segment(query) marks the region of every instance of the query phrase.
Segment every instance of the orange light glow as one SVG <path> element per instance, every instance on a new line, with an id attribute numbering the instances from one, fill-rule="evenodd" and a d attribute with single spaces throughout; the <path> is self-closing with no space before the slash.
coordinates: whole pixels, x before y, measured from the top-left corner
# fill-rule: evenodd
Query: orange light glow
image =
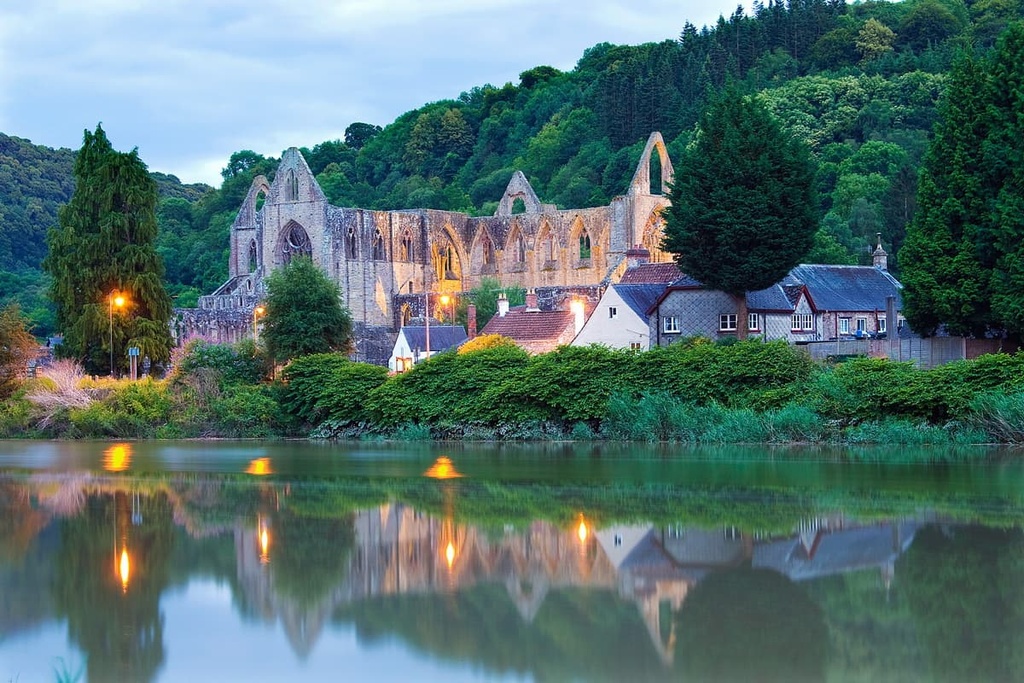
<path id="1" fill-rule="evenodd" d="M 453 543 L 449 542 L 446 548 L 445 555 L 447 562 L 448 568 L 451 569 L 456 555 L 456 551 Z"/>
<path id="2" fill-rule="evenodd" d="M 585 543 L 588 536 L 588 529 L 585 521 L 581 518 L 577 531 L 578 537 L 581 543 Z"/>
<path id="3" fill-rule="evenodd" d="M 459 478 L 465 476 L 456 470 L 450 458 L 444 456 L 440 456 L 423 475 L 427 477 L 438 479 L 444 479 Z"/>
<path id="4" fill-rule="evenodd" d="M 118 443 L 110 446 L 104 452 L 102 463 L 105 470 L 112 472 L 117 472 L 126 470 L 130 467 L 132 453 L 130 444 L 126 443 Z"/>
<path id="5" fill-rule="evenodd" d="M 121 553 L 118 568 L 118 574 L 120 578 L 122 586 L 122 592 L 126 593 L 130 575 L 130 563 L 126 548 L 121 550 Z"/>
<path id="6" fill-rule="evenodd" d="M 265 527 L 261 532 L 260 536 L 261 556 L 268 556 L 269 542 L 269 536 L 268 532 Z"/>
<path id="7" fill-rule="evenodd" d="M 125 296 L 120 295 L 114 296 L 113 302 L 114 306 L 120 308 L 124 306 L 126 302 Z"/>
<path id="8" fill-rule="evenodd" d="M 259 559 L 261 564 L 269 564 L 269 551 L 270 539 L 268 526 L 266 520 L 262 517 L 258 515 L 257 522 L 257 534 L 260 550 Z"/>
<path id="9" fill-rule="evenodd" d="M 248 474 L 259 476 L 265 476 L 273 473 L 270 459 L 265 457 L 252 460 L 245 471 Z"/>

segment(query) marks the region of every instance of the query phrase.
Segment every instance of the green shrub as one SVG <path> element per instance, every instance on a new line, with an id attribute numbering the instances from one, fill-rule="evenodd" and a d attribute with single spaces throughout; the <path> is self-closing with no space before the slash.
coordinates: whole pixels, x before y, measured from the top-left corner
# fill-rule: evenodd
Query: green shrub
<path id="1" fill-rule="evenodd" d="M 370 392 L 383 384 L 387 379 L 387 368 L 349 361 L 343 354 L 315 354 L 296 358 L 286 367 L 283 374 L 285 382 L 281 392 L 281 400 L 283 409 L 312 425 L 327 421 L 339 427 L 368 421 L 372 416 L 365 406 Z"/>
<path id="2" fill-rule="evenodd" d="M 766 434 L 766 440 L 775 443 L 787 443 L 791 442 L 810 443 L 820 442 L 824 439 L 826 431 L 825 421 L 809 407 L 795 404 L 788 404 L 781 408 L 763 413 L 762 418 Z"/>
<path id="3" fill-rule="evenodd" d="M 278 433 L 280 424 L 278 404 L 271 395 L 270 388 L 265 386 L 251 386 L 239 385 L 227 389 L 222 396 L 212 401 L 211 407 L 215 422 L 214 428 L 218 435 L 245 438 L 259 438 L 272 436 Z"/>
<path id="4" fill-rule="evenodd" d="M 181 360 L 177 365 L 174 378 L 179 380 L 182 376 L 193 374 L 202 369 L 208 369 L 216 372 L 220 385 L 227 386 L 241 384 L 258 384 L 268 377 L 272 366 L 265 352 L 255 346 L 251 340 L 244 340 L 236 345 L 216 344 L 200 339 L 194 339 L 187 343 Z"/>

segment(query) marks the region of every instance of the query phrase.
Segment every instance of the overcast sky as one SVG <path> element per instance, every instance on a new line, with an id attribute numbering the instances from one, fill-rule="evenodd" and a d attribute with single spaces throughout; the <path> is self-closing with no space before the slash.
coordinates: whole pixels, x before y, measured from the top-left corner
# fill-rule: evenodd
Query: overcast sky
<path id="1" fill-rule="evenodd" d="M 703 27 L 750 1 L 719 0 L 86 0 L 0 0 L 0 131 L 52 147 L 79 148 L 84 130 L 101 122 L 116 149 L 137 148 L 150 169 L 175 174 L 184 182 L 206 182 L 219 187 L 221 170 L 232 152 L 248 148 L 273 157 L 289 146 L 311 146 L 326 140 L 343 139 L 345 127 L 356 120 L 384 126 L 404 112 L 485 84 L 518 83 L 518 73 L 542 64 L 570 71 L 587 48 L 601 42 L 626 45 L 677 38 L 686 20 Z"/>

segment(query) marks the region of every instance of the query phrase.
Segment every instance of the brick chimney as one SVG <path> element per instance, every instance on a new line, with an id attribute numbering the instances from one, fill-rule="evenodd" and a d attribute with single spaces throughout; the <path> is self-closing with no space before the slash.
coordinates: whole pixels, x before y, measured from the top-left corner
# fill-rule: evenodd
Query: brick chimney
<path id="1" fill-rule="evenodd" d="M 472 303 L 467 304 L 467 333 L 469 339 L 474 339 L 477 335 L 476 306 Z"/>
<path id="2" fill-rule="evenodd" d="M 877 237 L 877 245 L 872 255 L 873 265 L 874 267 L 883 271 L 887 271 L 887 252 L 883 249 L 881 241 L 881 233 L 876 233 Z"/>
<path id="3" fill-rule="evenodd" d="M 497 312 L 500 317 L 505 317 L 509 310 L 509 302 L 507 297 L 504 292 L 500 292 L 498 296 L 497 303 Z"/>
<path id="4" fill-rule="evenodd" d="M 525 310 L 528 312 L 537 312 L 540 310 L 538 304 L 538 297 L 534 288 L 530 288 L 525 295 Z"/>
<path id="5" fill-rule="evenodd" d="M 636 245 L 626 251 L 627 268 L 632 268 L 642 264 L 647 264 L 650 260 L 650 253 L 646 248 L 641 245 Z"/>

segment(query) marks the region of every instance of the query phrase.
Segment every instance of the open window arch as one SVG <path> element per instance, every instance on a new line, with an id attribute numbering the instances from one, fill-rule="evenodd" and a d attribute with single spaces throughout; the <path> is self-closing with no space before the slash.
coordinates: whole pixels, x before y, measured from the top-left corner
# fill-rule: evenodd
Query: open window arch
<path id="1" fill-rule="evenodd" d="M 550 269 L 555 267 L 559 259 L 559 245 L 555 234 L 547 220 L 543 220 L 536 239 L 536 251 L 539 269 Z"/>
<path id="2" fill-rule="evenodd" d="M 347 260 L 355 260 L 358 256 L 357 234 L 354 227 L 350 226 L 346 233 L 344 247 Z"/>
<path id="3" fill-rule="evenodd" d="M 384 237 L 379 228 L 375 232 L 372 247 L 372 258 L 376 261 L 382 261 L 386 260 L 386 253 Z"/>
<path id="4" fill-rule="evenodd" d="M 401 307 L 400 312 L 400 325 L 405 326 L 409 324 L 412 318 L 412 308 L 408 303 L 404 303 Z"/>
<path id="5" fill-rule="evenodd" d="M 486 225 L 481 225 L 474 238 L 471 248 L 471 262 L 473 265 L 473 272 L 481 274 L 492 274 L 497 273 L 498 269 L 497 258 L 494 242 L 487 230 Z"/>
<path id="6" fill-rule="evenodd" d="M 300 224 L 294 221 L 289 221 L 281 234 L 279 249 L 280 261 L 282 265 L 290 263 L 295 258 L 301 257 L 312 258 L 312 245 L 308 233 Z"/>
<path id="7" fill-rule="evenodd" d="M 651 263 L 660 263 L 672 260 L 671 255 L 662 249 L 662 243 L 664 236 L 664 219 L 661 213 L 663 208 L 659 207 L 651 213 L 644 227 L 641 242 L 642 246 L 648 251 L 650 255 L 649 259 Z"/>
<path id="8" fill-rule="evenodd" d="M 630 184 L 629 195 L 667 195 L 669 186 L 674 175 L 674 171 L 664 140 L 659 132 L 653 132 L 648 139 Z M 651 159 L 656 154 L 657 160 Z"/>
<path id="9" fill-rule="evenodd" d="M 526 263 L 527 245 L 526 240 L 522 230 L 518 223 L 514 223 L 511 230 L 506 244 L 505 251 L 508 256 L 510 265 L 515 266 Z"/>
<path id="10" fill-rule="evenodd" d="M 399 242 L 399 260 L 403 262 L 412 263 L 415 259 L 415 244 L 411 232 L 407 229 L 402 232 Z"/>
<path id="11" fill-rule="evenodd" d="M 285 201 L 297 201 L 298 197 L 298 179 L 295 173 L 294 169 L 289 169 L 286 175 L 285 186 L 284 190 L 285 194 Z"/>
<path id="12" fill-rule="evenodd" d="M 247 264 L 248 273 L 254 273 L 258 268 L 258 246 L 256 240 L 252 239 L 249 244 Z"/>
<path id="13" fill-rule="evenodd" d="M 446 230 L 443 234 L 442 238 L 431 245 L 431 258 L 435 279 L 441 285 L 447 281 L 453 281 L 461 283 L 462 277 L 462 260 L 452 236 Z"/>

